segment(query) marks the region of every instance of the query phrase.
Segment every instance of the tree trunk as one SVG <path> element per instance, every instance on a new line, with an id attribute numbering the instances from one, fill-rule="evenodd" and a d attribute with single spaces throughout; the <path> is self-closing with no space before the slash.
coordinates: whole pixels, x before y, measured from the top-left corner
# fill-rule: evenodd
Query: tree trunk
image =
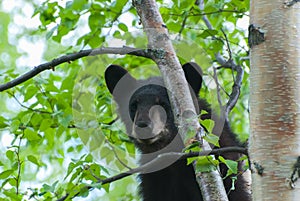
<path id="1" fill-rule="evenodd" d="M 180 129 L 179 133 L 183 139 L 187 131 L 192 128 L 195 132 L 195 133 L 201 129 L 195 110 L 195 109 L 191 95 L 189 91 L 188 85 L 185 79 L 183 70 L 176 55 L 175 51 L 172 45 L 167 28 L 164 24 L 161 16 L 159 12 L 155 0 L 144 0 L 142 1 L 134 1 L 135 6 L 139 15 L 148 39 L 148 46 L 151 52 L 153 50 L 153 59 L 157 64 L 162 74 L 166 86 L 168 90 L 173 92 L 174 96 L 171 96 L 170 98 L 175 116 L 178 120 Z M 197 177 L 204 200 L 209 201 L 211 200 L 216 201 L 228 201 L 227 196 L 220 175 L 216 170 L 211 172 L 197 174 Z M 211 149 L 208 143 L 204 141 L 202 146 L 203 150 L 207 150 Z"/>
<path id="2" fill-rule="evenodd" d="M 252 0 L 250 14 L 249 41 L 251 48 L 251 73 L 250 80 L 251 84 L 250 95 L 250 116 L 251 132 L 249 150 L 253 173 L 252 180 L 253 200 L 283 200 L 294 201 L 299 200 L 300 190 L 300 181 L 297 182 L 299 165 L 297 161 L 300 151 L 300 62 L 300 3 L 295 1 L 277 0 L 278 1 L 262 0 Z"/>

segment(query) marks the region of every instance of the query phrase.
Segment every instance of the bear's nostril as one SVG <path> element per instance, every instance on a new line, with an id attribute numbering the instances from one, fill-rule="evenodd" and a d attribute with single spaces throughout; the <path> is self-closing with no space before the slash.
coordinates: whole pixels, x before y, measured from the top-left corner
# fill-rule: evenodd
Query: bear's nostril
<path id="1" fill-rule="evenodd" d="M 138 121 L 137 120 L 136 125 L 141 128 L 149 127 L 150 125 L 150 123 L 146 121 Z"/>

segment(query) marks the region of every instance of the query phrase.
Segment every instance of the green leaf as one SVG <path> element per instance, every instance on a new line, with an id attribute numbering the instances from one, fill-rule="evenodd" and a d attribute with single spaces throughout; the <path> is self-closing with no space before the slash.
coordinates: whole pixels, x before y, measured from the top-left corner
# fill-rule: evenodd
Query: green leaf
<path id="1" fill-rule="evenodd" d="M 28 155 L 30 156 L 27 156 L 27 159 L 34 164 L 38 166 L 40 166 L 40 165 L 36 157 L 32 155 Z"/>
<path id="2" fill-rule="evenodd" d="M 14 152 L 10 150 L 9 150 L 7 151 L 6 152 L 6 156 L 12 163 L 14 161 L 15 157 L 15 152 Z"/>
<path id="3" fill-rule="evenodd" d="M 71 120 L 73 119 L 73 117 L 70 113 L 69 115 L 61 117 L 60 115 L 59 118 L 59 123 L 66 128 L 68 128 L 69 125 Z"/>
<path id="4" fill-rule="evenodd" d="M 75 81 L 73 77 L 69 76 L 71 77 L 68 77 L 62 81 L 62 86 L 61 84 L 60 90 L 64 90 L 67 89 L 68 90 L 72 88 L 74 84 L 74 80 Z"/>
<path id="5" fill-rule="evenodd" d="M 88 154 L 85 159 L 85 162 L 93 162 L 93 156 L 90 154 Z"/>
<path id="6" fill-rule="evenodd" d="M 196 141 L 197 142 L 194 142 L 186 147 L 185 147 L 183 151 L 187 153 L 191 151 L 197 152 L 201 150 L 200 146 L 200 142 Z"/>
<path id="7" fill-rule="evenodd" d="M 28 113 L 24 115 L 21 119 L 21 123 L 24 123 L 22 124 L 27 125 L 30 121 L 33 114 L 34 113 Z"/>
<path id="8" fill-rule="evenodd" d="M 136 150 L 133 144 L 134 143 L 129 142 L 125 142 L 125 146 L 128 153 L 135 155 L 135 152 Z"/>
<path id="9" fill-rule="evenodd" d="M 200 120 L 200 124 L 207 130 L 209 134 L 211 134 L 213 129 L 215 125 L 215 122 L 213 120 L 209 119 L 203 119 L 205 120 Z M 202 112 L 201 113 L 202 115 Z"/>
<path id="10" fill-rule="evenodd" d="M 39 8 L 40 10 L 39 15 L 40 13 L 40 20 L 42 24 L 43 25 L 45 26 L 50 24 L 50 23 L 55 21 L 57 15 L 56 14 L 58 7 L 57 8 L 58 3 L 56 2 L 51 3 L 44 4 Z"/>
<path id="11" fill-rule="evenodd" d="M 92 36 L 94 37 L 89 38 L 88 43 L 92 48 L 94 48 L 98 47 L 103 43 L 104 39 L 103 37 L 96 36 Z"/>
<path id="12" fill-rule="evenodd" d="M 214 146 L 220 147 L 219 142 L 219 137 L 213 134 L 208 134 L 203 137 L 208 143 L 215 145 Z"/>
<path id="13" fill-rule="evenodd" d="M 29 85 L 26 90 L 24 94 L 25 94 L 24 97 L 24 102 L 25 102 L 32 98 L 37 92 L 38 91 L 36 86 L 30 85 Z"/>
<path id="14" fill-rule="evenodd" d="M 86 0 L 73 0 L 72 9 L 79 11 L 83 10 L 87 8 L 88 8 L 89 3 L 88 5 L 87 3 L 89 2 Z"/>
<path id="15" fill-rule="evenodd" d="M 30 141 L 40 140 L 41 138 L 40 134 L 39 136 L 38 133 L 31 128 L 26 128 L 24 132 L 24 137 Z"/>
<path id="16" fill-rule="evenodd" d="M 221 156 L 220 155 L 218 159 L 228 167 L 228 171 L 227 172 L 226 177 L 232 174 L 237 174 L 238 170 L 238 162 L 231 160 L 229 160 L 225 159 Z"/>
<path id="17" fill-rule="evenodd" d="M 128 32 L 128 27 L 123 23 L 119 23 L 118 25 L 119 29 L 125 32 Z"/>
<path id="18" fill-rule="evenodd" d="M 188 130 L 186 132 L 184 141 L 187 142 L 192 138 L 194 137 L 196 133 L 195 129 L 194 129 L 190 127 L 186 129 Z"/>
<path id="19" fill-rule="evenodd" d="M 218 31 L 216 30 L 212 30 L 209 29 L 205 30 L 199 35 L 201 38 L 205 38 L 217 35 L 218 33 Z"/>
<path id="20" fill-rule="evenodd" d="M 25 199 L 22 199 L 23 195 L 19 194 L 15 194 L 17 193 L 13 190 L 9 191 L 4 191 L 3 193 L 7 198 L 11 198 L 9 200 L 17 201 L 21 201 Z"/>
<path id="21" fill-rule="evenodd" d="M 171 22 L 170 22 L 167 24 L 167 28 L 172 31 L 177 32 L 181 29 L 181 25 L 180 24 L 173 21 Z"/>
<path id="22" fill-rule="evenodd" d="M 15 171 L 11 170 L 7 170 L 0 173 L 0 179 L 5 179 L 12 175 L 12 173 Z"/>
<path id="23" fill-rule="evenodd" d="M 74 173 L 73 173 L 69 181 L 70 182 L 72 182 L 77 178 L 81 177 L 81 175 L 83 171 L 84 170 L 80 167 L 79 167 L 77 168 L 76 169 Z"/>
<path id="24" fill-rule="evenodd" d="M 68 167 L 67 173 L 64 179 L 65 180 L 70 174 L 77 165 L 75 163 L 71 162 Z"/>
<path id="25" fill-rule="evenodd" d="M 50 148 L 51 147 L 53 146 L 55 141 L 54 142 L 55 136 L 55 129 L 51 128 L 48 128 L 48 129 L 44 131 L 45 135 L 45 139 L 48 141 L 47 144 Z"/>
<path id="26" fill-rule="evenodd" d="M 89 190 L 88 188 L 83 188 L 84 186 L 83 185 L 85 184 L 82 184 L 82 187 L 80 189 L 80 194 L 78 194 L 82 197 L 87 197 L 88 196 L 90 191 Z"/>
<path id="27" fill-rule="evenodd" d="M 90 15 L 89 18 L 88 22 L 89 26 L 92 31 L 99 31 L 100 33 L 101 28 L 105 23 L 105 16 L 98 13 L 94 13 Z"/>
<path id="28" fill-rule="evenodd" d="M 53 36 L 54 32 L 57 31 L 58 27 L 59 26 L 56 26 L 51 29 L 52 30 L 47 31 L 46 36 L 47 41 L 49 39 Z"/>
<path id="29" fill-rule="evenodd" d="M 14 133 L 18 130 L 21 123 L 20 121 L 16 119 L 15 121 L 14 119 L 10 125 L 10 130 L 13 134 Z"/>
<path id="30" fill-rule="evenodd" d="M 196 171 L 199 172 L 208 172 L 216 170 L 217 164 L 218 166 L 218 161 L 213 159 L 213 157 L 211 156 L 204 156 L 202 157 L 198 157 L 196 165 Z"/>
<path id="31" fill-rule="evenodd" d="M 214 40 L 211 44 L 211 48 L 213 49 L 210 49 L 214 52 L 217 52 L 223 48 L 223 43 L 222 42 L 218 40 Z"/>
<path id="32" fill-rule="evenodd" d="M 197 157 L 189 157 L 191 158 L 187 158 L 187 165 L 191 164 L 192 163 L 197 160 Z"/>
<path id="33" fill-rule="evenodd" d="M 11 167 L 12 170 L 17 171 L 19 167 L 19 163 L 16 159 L 14 162 L 13 160 L 13 163 Z"/>
<path id="34" fill-rule="evenodd" d="M 47 184 L 43 184 L 42 187 L 43 185 L 43 190 L 46 192 L 50 192 L 54 193 L 55 191 L 55 189 L 57 185 L 59 182 L 58 180 L 54 182 L 51 186 Z"/>
<path id="35" fill-rule="evenodd" d="M 30 122 L 33 127 L 39 127 L 41 123 L 43 120 L 43 116 L 37 113 L 33 113 L 32 117 L 31 118 Z"/>
<path id="36" fill-rule="evenodd" d="M 7 121 L 4 117 L 0 116 L 0 130 L 2 128 L 6 128 L 8 125 Z"/>
<path id="37" fill-rule="evenodd" d="M 12 178 L 8 178 L 6 181 L 12 186 L 16 186 L 17 184 L 17 182 L 13 176 Z"/>
<path id="38" fill-rule="evenodd" d="M 43 119 L 41 123 L 39 128 L 41 132 L 42 131 L 46 131 L 49 127 L 50 128 L 52 124 L 52 119 Z"/>

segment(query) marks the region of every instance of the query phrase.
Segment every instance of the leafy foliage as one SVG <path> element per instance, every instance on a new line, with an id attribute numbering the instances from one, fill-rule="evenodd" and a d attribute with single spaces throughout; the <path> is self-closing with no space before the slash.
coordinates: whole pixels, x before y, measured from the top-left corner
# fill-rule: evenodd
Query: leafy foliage
<path id="1" fill-rule="evenodd" d="M 98 200 L 101 194 L 101 200 L 116 200 L 122 197 L 126 200 L 137 200 L 135 179 L 131 177 L 109 184 L 100 185 L 98 182 L 135 166 L 136 152 L 116 114 L 114 105 L 104 83 L 103 74 L 105 67 L 113 62 L 124 66 L 140 79 L 159 73 L 151 60 L 129 56 L 121 56 L 103 55 L 98 57 L 91 57 L 61 65 L 52 71 L 45 72 L 13 88 L 1 93 L 0 136 L 1 140 L 0 169 L 0 200 L 51 200 L 61 198 L 66 195 L 71 199 L 74 195 L 93 200 Z M 143 48 L 147 47 L 139 19 L 131 2 L 124 1 L 78 0 L 65 2 L 46 0 L 39 5 L 24 0 L 24 5 L 34 8 L 31 17 L 39 22 L 34 28 L 29 28 L 24 25 L 17 29 L 17 35 L 10 27 L 17 27 L 14 17 L 27 17 L 16 4 L 14 10 L 0 12 L 1 19 L 0 26 L 1 39 L 0 44 L 0 76 L 1 84 L 10 81 L 34 66 L 29 66 L 21 60 L 27 53 L 16 50 L 23 39 L 34 44 L 41 40 L 45 45 L 41 61 L 49 60 L 85 48 L 96 48 L 102 46 L 116 46 L 125 45 Z M 240 135 L 241 139 L 247 139 L 248 129 L 248 84 L 249 62 L 244 59 L 248 54 L 245 42 L 245 27 L 240 27 L 240 21 L 246 17 L 249 9 L 249 0 L 206 0 L 202 11 L 193 1 L 158 1 L 159 8 L 167 27 L 174 38 L 174 45 L 181 62 L 193 60 L 200 64 L 204 71 L 205 86 L 200 95 L 207 98 L 213 107 L 220 108 L 219 102 L 225 104 L 232 86 L 235 73 L 228 69 L 221 68 L 217 70 L 218 82 L 222 87 L 219 93 L 213 78 L 213 68 L 219 65 L 215 59 L 215 53 L 220 52 L 225 58 L 233 60 L 242 66 L 245 73 L 239 102 L 231 113 L 230 117 L 234 131 Z M 200 157 L 197 162 L 200 171 L 206 171 L 210 168 L 209 164 L 217 165 L 219 161 L 213 161 L 206 157 Z M 201 18 L 205 13 L 215 29 L 208 29 Z M 234 174 L 235 172 L 234 164 L 224 159 L 223 161 Z M 216 142 L 212 134 L 207 136 L 209 142 Z M 31 54 L 36 54 L 34 49 L 26 49 Z M 0 2 L 3 9 L 5 2 Z M 97 189 L 90 192 L 90 188 Z M 218 102 L 217 92 L 220 96 Z M 231 51 L 227 46 L 228 41 Z"/>

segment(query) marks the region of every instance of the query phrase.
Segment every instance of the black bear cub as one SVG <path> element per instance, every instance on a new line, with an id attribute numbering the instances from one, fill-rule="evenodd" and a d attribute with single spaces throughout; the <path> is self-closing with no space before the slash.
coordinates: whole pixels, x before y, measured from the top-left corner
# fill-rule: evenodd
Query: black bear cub
<path id="1" fill-rule="evenodd" d="M 113 96 L 118 106 L 119 113 L 122 121 L 125 124 L 127 132 L 130 138 L 141 153 L 140 163 L 144 164 L 155 158 L 160 154 L 172 152 L 181 152 L 184 148 L 183 141 L 178 133 L 178 129 L 175 123 L 173 114 L 168 96 L 168 92 L 164 85 L 161 77 L 152 77 L 146 80 L 137 80 L 130 75 L 128 71 L 117 65 L 110 65 L 105 72 L 105 78 L 108 89 Z M 194 169 L 192 165 L 187 165 L 187 160 L 181 160 L 171 159 L 160 162 L 160 164 L 150 170 L 146 170 L 139 175 L 141 180 L 140 189 L 141 196 L 144 201 L 199 201 L 203 200 L 199 187 L 196 181 Z M 234 201 L 250 201 L 251 197 L 248 191 L 249 187 L 243 175 L 237 175 L 237 180 L 235 184 L 235 190 L 231 191 L 232 183 L 231 177 L 224 179 L 224 185 L 228 193 L 229 200 Z M 202 72 L 200 68 L 197 64 L 191 62 L 183 65 L 183 68 L 186 79 L 189 84 L 194 97 L 198 97 L 202 82 Z M 214 118 L 215 123 L 215 127 L 214 131 L 220 133 L 220 146 L 234 146 L 239 144 L 234 134 L 230 131 L 229 126 L 226 122 L 222 123 L 220 119 Z M 205 100 L 196 98 L 194 102 L 198 111 L 205 110 L 209 113 L 200 118 L 211 118 L 211 111 Z M 227 159 L 236 160 L 241 156 L 237 153 L 225 154 L 222 156 Z M 227 169 L 225 165 L 221 165 L 220 170 L 221 174 L 226 175 Z M 242 168 L 240 163 L 239 168 L 242 174 Z"/>

